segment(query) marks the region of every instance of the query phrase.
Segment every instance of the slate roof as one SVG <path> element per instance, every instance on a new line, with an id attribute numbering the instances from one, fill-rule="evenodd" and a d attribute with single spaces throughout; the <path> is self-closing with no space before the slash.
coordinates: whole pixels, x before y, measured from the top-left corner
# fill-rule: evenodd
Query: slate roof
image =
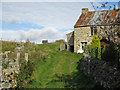
<path id="1" fill-rule="evenodd" d="M 104 25 L 117 24 L 119 21 L 120 23 L 120 17 L 118 20 L 118 16 L 120 16 L 120 9 L 115 9 L 117 10 L 107 10 L 93 11 L 88 11 L 88 12 L 84 14 L 82 13 L 79 18 L 75 25 L 74 26 L 74 27 L 79 26 L 95 25 Z"/>

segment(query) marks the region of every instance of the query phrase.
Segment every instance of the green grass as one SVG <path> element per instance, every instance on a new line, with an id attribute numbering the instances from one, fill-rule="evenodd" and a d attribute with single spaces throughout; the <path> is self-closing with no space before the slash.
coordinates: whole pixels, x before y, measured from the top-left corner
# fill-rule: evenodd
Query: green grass
<path id="1" fill-rule="evenodd" d="M 32 46 L 28 44 L 25 48 L 21 53 L 23 57 L 24 55 L 25 52 L 28 52 L 29 56 L 29 60 L 30 64 L 27 67 L 25 65 L 21 65 L 23 66 L 21 70 L 22 70 L 18 77 L 17 83 L 22 86 L 19 87 L 32 88 L 66 88 L 64 87 L 71 88 L 93 88 L 95 87 L 95 83 L 89 80 L 89 78 L 87 77 L 78 69 L 77 68 L 79 65 L 80 59 L 82 58 L 82 54 L 78 54 L 65 51 L 59 51 L 60 43 L 51 43 L 49 44 L 37 44 L 36 46 Z M 6 46 L 13 46 L 15 48 L 15 44 L 7 42 L 7 45 L 4 43 L 3 47 L 4 46 L 5 46 L 3 50 L 4 51 L 8 50 L 8 47 L 10 51 L 11 49 L 11 48 Z M 13 58 L 17 57 L 15 52 L 12 56 L 12 54 L 8 55 Z M 28 74 L 29 71 L 32 73 L 32 75 L 29 75 Z M 21 59 L 24 60 L 24 58 L 22 57 Z M 28 67 L 30 67 L 30 71 Z M 25 77 L 29 77 L 27 78 L 25 79 Z M 23 80 L 24 77 L 25 80 Z M 33 68 L 33 72 L 32 70 Z M 24 75 L 26 76 L 23 76 Z"/>
<path id="2" fill-rule="evenodd" d="M 31 77 L 32 81 L 32 83 L 27 85 L 26 86 L 26 87 L 33 88 L 63 88 L 69 83 L 64 81 L 61 81 L 57 76 L 56 78 L 56 74 L 58 76 L 62 76 L 62 75 L 66 76 L 67 79 L 67 75 L 72 76 L 74 72 L 75 73 L 76 73 L 79 71 L 75 68 L 78 66 L 77 63 L 81 58 L 82 56 L 82 54 L 77 54 L 65 51 L 59 51 L 59 43 L 54 43 L 52 44 L 48 44 L 38 45 L 35 47 L 37 52 L 42 51 L 45 55 L 45 51 L 47 55 L 46 54 L 45 62 L 38 61 L 35 65 L 35 68 Z M 82 80 L 80 84 L 82 88 L 86 85 L 87 82 L 88 86 L 88 87 L 92 87 L 95 85 L 92 85 L 88 84 L 88 79 L 86 79 L 86 78 L 81 72 L 80 74 L 82 78 Z M 65 78 L 63 77 L 62 77 L 63 79 Z"/>
<path id="3" fill-rule="evenodd" d="M 16 42 L 4 41 L 0 41 L 2 44 L 0 47 L 2 47 L 2 52 L 4 53 L 6 51 L 13 51 L 14 50 L 16 46 Z"/>

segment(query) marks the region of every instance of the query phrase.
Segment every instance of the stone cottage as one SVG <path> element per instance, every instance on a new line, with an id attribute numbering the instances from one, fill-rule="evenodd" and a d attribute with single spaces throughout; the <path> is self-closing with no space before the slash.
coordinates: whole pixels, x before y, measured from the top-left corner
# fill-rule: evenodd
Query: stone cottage
<path id="1" fill-rule="evenodd" d="M 120 14 L 120 9 L 110 10 L 105 10 L 93 11 L 89 11 L 88 8 L 82 8 L 82 13 L 77 21 L 74 26 L 74 31 L 71 32 L 67 34 L 67 51 L 77 52 L 79 50 L 83 50 L 83 47 L 86 45 L 91 44 L 94 33 L 95 34 L 102 37 L 101 39 L 106 38 L 104 39 L 108 39 L 107 36 L 108 35 L 104 33 L 104 30 L 102 30 L 102 26 L 103 27 L 107 29 L 110 29 L 110 27 L 114 26 L 112 25 L 118 25 L 116 26 L 120 27 L 120 25 L 117 23 L 119 15 L 117 14 Z M 115 29 L 113 27 L 112 29 L 111 27 L 111 31 Z M 110 39 L 112 39 L 111 37 Z"/>

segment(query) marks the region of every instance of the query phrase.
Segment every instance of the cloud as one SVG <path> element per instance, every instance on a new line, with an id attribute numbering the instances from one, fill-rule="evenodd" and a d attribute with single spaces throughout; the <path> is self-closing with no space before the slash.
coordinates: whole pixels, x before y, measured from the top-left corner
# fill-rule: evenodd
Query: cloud
<path id="1" fill-rule="evenodd" d="M 81 13 L 81 9 L 84 8 L 89 8 L 89 10 L 94 10 L 90 3 L 85 2 L 81 2 L 75 3 L 77 2 L 55 3 L 57 2 L 52 3 L 48 2 L 50 3 L 44 3 L 40 2 L 36 3 L 32 2 L 33 3 L 29 2 L 21 2 L 17 3 L 16 1 L 16 3 L 12 2 L 13 3 L 2 3 L 2 19 L 7 22 L 9 23 L 22 22 L 32 23 L 40 26 L 49 27 L 53 27 L 58 29 L 67 28 L 65 29 L 69 28 L 73 28 L 74 25 L 76 21 L 79 17 Z"/>
<path id="2" fill-rule="evenodd" d="M 11 18 L 7 18 L 6 22 L 7 20 L 7 23 L 11 24 L 20 22 L 20 18 L 19 17 L 15 17 L 14 15 L 14 17 L 12 16 Z"/>
<path id="3" fill-rule="evenodd" d="M 0 0 L 3 2 L 89 2 L 89 0 Z M 108 1 L 109 2 L 113 2 L 113 0 L 91 0 L 91 1 L 104 2 Z M 118 2 L 120 0 L 114 0 L 114 2 Z"/>
<path id="4" fill-rule="evenodd" d="M 1 32 L 2 36 L 2 40 L 15 41 L 26 41 L 28 39 L 31 41 L 38 43 L 42 43 L 41 42 L 42 39 L 46 39 L 50 41 L 50 42 L 54 42 L 56 40 L 62 39 L 66 39 L 66 33 L 69 31 L 65 32 L 67 31 L 63 32 L 61 32 L 54 28 L 50 27 L 42 29 L 32 29 L 27 31 L 21 30 L 16 31 L 12 30 L 8 30 L 4 31 Z"/>

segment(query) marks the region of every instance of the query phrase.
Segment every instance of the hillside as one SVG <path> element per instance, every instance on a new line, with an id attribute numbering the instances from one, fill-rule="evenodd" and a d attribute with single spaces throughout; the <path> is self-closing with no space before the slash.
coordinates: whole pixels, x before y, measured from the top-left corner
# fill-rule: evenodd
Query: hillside
<path id="1" fill-rule="evenodd" d="M 25 88 L 66 88 L 64 87 L 69 88 L 93 88 L 95 87 L 95 83 L 94 83 L 87 78 L 81 71 L 79 71 L 79 61 L 82 57 L 82 54 L 78 54 L 65 51 L 59 51 L 59 49 L 60 43 L 50 43 L 48 44 L 38 44 L 34 46 L 32 46 L 28 44 L 26 45 L 25 43 L 25 47 L 24 51 L 21 51 L 21 54 L 23 54 L 26 52 L 28 52 L 29 56 L 29 62 L 27 66 L 27 68 L 25 64 L 24 59 L 25 58 L 21 58 L 21 65 L 22 63 L 20 70 L 21 70 L 17 78 L 18 88 L 24 87 Z"/>
<path id="2" fill-rule="evenodd" d="M 85 88 L 94 87 L 94 86 L 93 82 L 90 82 L 87 77 L 86 77 L 76 69 L 78 65 L 77 62 L 81 59 L 82 55 L 83 54 L 77 54 L 69 52 L 64 51 L 60 52 L 59 49 L 59 43 L 54 43 L 50 44 L 44 44 L 35 46 L 37 52 L 43 52 L 40 54 L 44 56 L 44 58 L 43 58 L 35 64 L 35 68 L 31 77 L 32 81 L 31 83 L 25 86 L 25 87 L 29 87 L 33 88 L 37 87 L 38 88 L 64 88 L 65 86 L 68 87 L 76 87 Z M 74 83 L 79 84 L 74 86 Z M 33 60 L 35 59 L 31 59 L 31 61 Z M 38 56 L 40 56 L 39 54 Z M 79 72 L 79 76 L 78 74 Z"/>

